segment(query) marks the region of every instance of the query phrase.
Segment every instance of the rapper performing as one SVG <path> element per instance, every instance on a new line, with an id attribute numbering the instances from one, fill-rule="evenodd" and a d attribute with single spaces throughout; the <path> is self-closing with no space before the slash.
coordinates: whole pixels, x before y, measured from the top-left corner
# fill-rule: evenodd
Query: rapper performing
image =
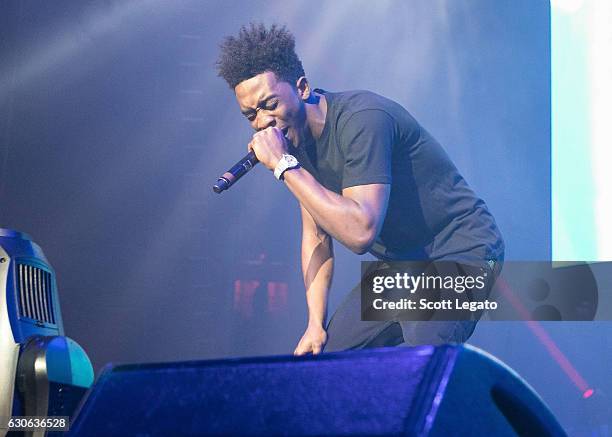
<path id="1" fill-rule="evenodd" d="M 0 4 L 0 315 L 0 436 L 430 436 L 609 436 L 612 413 L 610 366 L 612 359 L 612 259 L 610 158 L 607 103 L 612 97 L 610 63 L 612 6 L 596 0 L 509 1 L 395 0 L 203 2 L 198 0 L 6 1 Z"/>

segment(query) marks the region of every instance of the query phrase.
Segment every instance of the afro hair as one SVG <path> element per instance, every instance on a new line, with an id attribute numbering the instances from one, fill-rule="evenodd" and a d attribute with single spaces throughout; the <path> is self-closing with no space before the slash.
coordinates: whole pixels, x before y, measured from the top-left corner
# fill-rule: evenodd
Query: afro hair
<path id="1" fill-rule="evenodd" d="M 242 26 L 237 36 L 227 36 L 220 45 L 220 54 L 216 64 L 219 76 L 225 80 L 231 89 L 235 88 L 239 83 L 267 71 L 274 72 L 278 79 L 289 83 L 294 87 L 300 76 L 305 76 L 302 64 L 295 51 L 295 39 L 285 26 L 272 25 L 269 29 L 262 23 L 251 23 L 247 26 Z"/>

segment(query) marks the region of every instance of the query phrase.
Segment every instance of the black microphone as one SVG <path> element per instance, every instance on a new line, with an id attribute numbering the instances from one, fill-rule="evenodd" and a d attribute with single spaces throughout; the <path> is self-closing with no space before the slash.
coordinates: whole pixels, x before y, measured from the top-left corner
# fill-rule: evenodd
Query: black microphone
<path id="1" fill-rule="evenodd" d="M 213 188 L 214 193 L 220 193 L 228 189 L 244 175 L 252 169 L 259 161 L 253 151 L 252 150 L 219 178 Z"/>

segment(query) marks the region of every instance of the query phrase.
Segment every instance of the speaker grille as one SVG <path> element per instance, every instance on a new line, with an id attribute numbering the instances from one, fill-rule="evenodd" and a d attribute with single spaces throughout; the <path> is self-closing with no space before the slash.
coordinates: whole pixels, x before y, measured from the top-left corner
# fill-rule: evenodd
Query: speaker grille
<path id="1" fill-rule="evenodd" d="M 40 268 L 26 264 L 17 264 L 17 283 L 18 287 L 20 316 L 44 323 L 52 324 L 56 324 L 55 315 L 53 309 L 52 295 L 53 285 L 51 273 Z"/>

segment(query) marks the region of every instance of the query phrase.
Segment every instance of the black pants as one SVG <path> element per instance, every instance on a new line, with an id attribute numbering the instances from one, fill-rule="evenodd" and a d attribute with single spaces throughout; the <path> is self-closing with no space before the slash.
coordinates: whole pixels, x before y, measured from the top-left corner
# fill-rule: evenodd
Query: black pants
<path id="1" fill-rule="evenodd" d="M 328 340 L 324 352 L 392 346 L 399 346 L 438 345 L 448 343 L 462 343 L 468 340 L 475 328 L 480 315 L 472 320 L 445 321 L 432 319 L 427 321 L 361 321 L 361 288 L 359 283 L 348 295 L 332 317 L 327 327 Z M 472 268 L 487 276 L 484 293 L 488 295 L 495 281 L 501 270 L 502 262 L 483 262 L 481 266 Z M 463 270 L 459 267 L 457 273 Z"/>

